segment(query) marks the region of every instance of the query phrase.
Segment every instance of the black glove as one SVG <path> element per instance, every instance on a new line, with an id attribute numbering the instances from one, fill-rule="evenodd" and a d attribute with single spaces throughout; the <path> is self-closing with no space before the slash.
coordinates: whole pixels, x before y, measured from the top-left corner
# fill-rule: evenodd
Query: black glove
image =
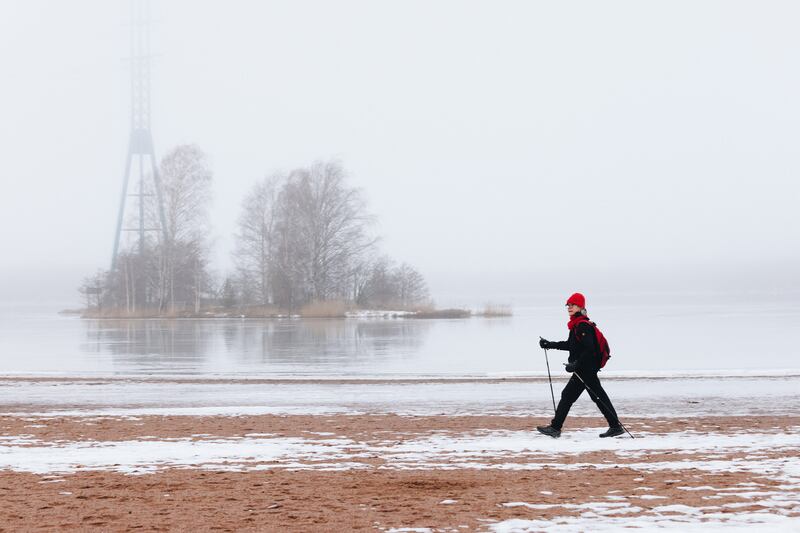
<path id="1" fill-rule="evenodd" d="M 554 343 L 543 338 L 541 338 L 539 343 L 540 347 L 544 349 L 548 349 L 551 348 Z"/>
<path id="2" fill-rule="evenodd" d="M 577 363 L 572 362 L 566 364 L 565 367 L 566 372 L 571 373 L 575 372 L 577 369 Z"/>

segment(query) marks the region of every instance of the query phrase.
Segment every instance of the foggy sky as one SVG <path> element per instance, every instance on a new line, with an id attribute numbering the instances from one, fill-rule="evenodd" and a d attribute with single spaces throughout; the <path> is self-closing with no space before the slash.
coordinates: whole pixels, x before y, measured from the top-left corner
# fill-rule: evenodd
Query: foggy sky
<path id="1" fill-rule="evenodd" d="M 429 279 L 434 298 L 507 298 L 531 290 L 701 289 L 730 287 L 778 290 L 797 288 L 800 254 L 796 207 L 800 199 L 799 6 L 796 2 L 643 2 L 287 1 L 283 2 L 154 0 L 153 134 L 159 156 L 178 143 L 196 143 L 209 154 L 214 172 L 214 268 L 221 273 L 230 267 L 229 254 L 241 199 L 255 181 L 277 170 L 288 170 L 321 159 L 339 158 L 366 195 L 386 254 L 416 266 Z M 82 276 L 109 265 L 129 129 L 128 1 L 7 0 L 0 4 L 0 140 L 2 159 L 0 298 L 40 298 L 45 293 L 73 296 Z"/>

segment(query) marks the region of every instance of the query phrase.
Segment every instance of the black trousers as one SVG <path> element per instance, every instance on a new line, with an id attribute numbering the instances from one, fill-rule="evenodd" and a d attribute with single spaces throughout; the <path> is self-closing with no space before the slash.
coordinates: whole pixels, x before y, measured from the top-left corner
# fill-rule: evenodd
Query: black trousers
<path id="1" fill-rule="evenodd" d="M 569 412 L 570 408 L 588 386 L 590 396 L 606 419 L 610 427 L 614 427 L 619 426 L 619 421 L 615 410 L 607 394 L 604 390 L 600 382 L 596 372 L 581 370 L 580 375 L 583 381 L 573 374 L 563 390 L 561 396 L 555 415 L 551 423 L 552 427 L 560 430 Z"/>

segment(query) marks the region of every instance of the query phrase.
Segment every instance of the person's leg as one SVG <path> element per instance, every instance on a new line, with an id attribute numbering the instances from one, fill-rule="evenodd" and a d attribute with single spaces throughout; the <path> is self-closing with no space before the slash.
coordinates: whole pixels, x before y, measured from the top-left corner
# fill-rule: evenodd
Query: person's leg
<path id="1" fill-rule="evenodd" d="M 595 403 L 607 421 L 610 427 L 619 427 L 620 425 L 617 414 L 610 399 L 602 386 L 597 374 L 592 372 L 585 372 L 580 375 L 585 380 L 590 397 Z"/>
<path id="2" fill-rule="evenodd" d="M 560 430 L 568 414 L 571 407 L 581 394 L 585 388 L 584 384 L 580 380 L 579 378 L 573 375 L 564 388 L 554 417 L 551 422 L 551 426 L 556 429 Z"/>

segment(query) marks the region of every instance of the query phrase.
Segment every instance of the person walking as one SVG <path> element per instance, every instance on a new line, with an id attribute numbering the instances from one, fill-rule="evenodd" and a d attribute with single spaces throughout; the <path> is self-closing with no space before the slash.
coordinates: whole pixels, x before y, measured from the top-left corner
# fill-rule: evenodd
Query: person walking
<path id="1" fill-rule="evenodd" d="M 568 323 L 569 335 L 567 340 L 554 342 L 544 339 L 540 339 L 540 347 L 546 349 L 569 350 L 569 356 L 565 370 L 573 374 L 564 388 L 554 417 L 548 426 L 537 426 L 537 431 L 554 438 L 560 437 L 562 427 L 572 405 L 587 387 L 589 394 L 609 424 L 609 429 L 599 436 L 603 438 L 617 436 L 624 433 L 616 412 L 598 377 L 601 363 L 601 354 L 595 332 L 595 325 L 588 320 L 585 297 L 580 293 L 574 293 L 567 301 L 566 306 L 570 318 Z"/>

